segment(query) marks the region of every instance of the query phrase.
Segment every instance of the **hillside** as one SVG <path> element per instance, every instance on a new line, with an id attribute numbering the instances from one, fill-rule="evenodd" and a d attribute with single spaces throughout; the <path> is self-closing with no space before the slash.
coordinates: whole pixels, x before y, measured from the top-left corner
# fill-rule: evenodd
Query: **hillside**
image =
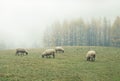
<path id="1" fill-rule="evenodd" d="M 85 46 L 84 47 L 74 46 L 73 47 L 67 46 L 69 47 L 64 47 L 65 51 L 64 55 L 63 53 L 56 54 L 56 56 L 53 60 L 53 58 L 41 58 L 41 53 L 45 50 L 43 49 L 32 49 L 28 50 L 29 54 L 26 56 L 15 56 L 15 50 L 1 50 L 0 53 L 0 81 L 120 81 L 120 58 L 120 52 L 119 48 L 109 47 L 91 47 L 97 52 L 96 61 L 94 62 L 90 62 L 86 61 L 85 57 L 86 53 L 89 49 L 89 47 Z"/>

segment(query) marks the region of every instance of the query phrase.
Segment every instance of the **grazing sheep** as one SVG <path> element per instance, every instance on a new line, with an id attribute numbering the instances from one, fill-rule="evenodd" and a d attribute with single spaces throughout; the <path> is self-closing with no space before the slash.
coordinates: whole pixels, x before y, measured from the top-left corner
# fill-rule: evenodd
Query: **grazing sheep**
<path id="1" fill-rule="evenodd" d="M 16 49 L 16 55 L 20 56 L 18 55 L 21 54 L 21 56 L 24 55 L 24 52 L 27 56 L 28 54 L 28 53 L 25 49 L 19 48 L 20 49 Z"/>
<path id="2" fill-rule="evenodd" d="M 64 53 L 64 49 L 61 47 L 56 47 L 55 50 L 57 54 L 58 51 Z"/>
<path id="3" fill-rule="evenodd" d="M 95 61 L 96 53 L 95 51 L 88 51 L 86 55 L 87 62 L 88 61 Z"/>
<path id="4" fill-rule="evenodd" d="M 52 57 L 55 58 L 55 50 L 53 49 L 49 49 L 45 50 L 42 54 L 42 58 L 44 58 L 46 56 L 47 59 L 49 57 L 50 59 L 50 56 L 54 56 Z"/>

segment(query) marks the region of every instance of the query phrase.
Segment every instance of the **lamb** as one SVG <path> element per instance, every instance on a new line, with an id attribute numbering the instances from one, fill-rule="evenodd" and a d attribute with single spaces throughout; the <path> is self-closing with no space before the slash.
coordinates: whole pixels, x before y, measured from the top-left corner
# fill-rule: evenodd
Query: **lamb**
<path id="1" fill-rule="evenodd" d="M 50 59 L 50 56 L 54 56 L 52 57 L 55 58 L 55 50 L 53 49 L 49 49 L 45 50 L 42 54 L 42 58 L 44 58 L 46 56 L 47 59 L 49 57 Z"/>
<path id="2" fill-rule="evenodd" d="M 86 55 L 87 62 L 88 61 L 95 61 L 96 53 L 97 52 L 90 50 L 92 51 L 88 51 Z"/>
<path id="3" fill-rule="evenodd" d="M 56 47 L 55 50 L 57 54 L 58 51 L 64 53 L 64 49 L 61 47 Z"/>
<path id="4" fill-rule="evenodd" d="M 28 53 L 25 49 L 19 48 L 17 49 L 16 50 L 16 55 L 17 55 L 21 54 L 21 56 L 24 55 L 24 52 L 27 56 L 28 54 Z"/>

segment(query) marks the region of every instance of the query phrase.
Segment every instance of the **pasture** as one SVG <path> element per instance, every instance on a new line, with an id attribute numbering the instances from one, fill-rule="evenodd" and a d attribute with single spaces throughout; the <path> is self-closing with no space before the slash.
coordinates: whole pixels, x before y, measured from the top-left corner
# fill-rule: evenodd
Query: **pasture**
<path id="1" fill-rule="evenodd" d="M 120 48 L 110 47 L 92 47 L 97 53 L 95 62 L 87 62 L 85 56 L 89 48 L 90 47 L 85 46 L 81 47 L 77 46 L 68 46 L 66 47 L 62 47 L 66 50 L 65 51 L 64 53 L 56 54 L 56 57 L 54 58 L 43 58 L 42 59 L 41 54 L 44 50 L 45 49 L 31 49 L 27 52 L 29 52 L 29 54 L 25 56 L 15 56 L 15 49 L 11 50 L 0 50 L 0 81 L 120 81 Z"/>

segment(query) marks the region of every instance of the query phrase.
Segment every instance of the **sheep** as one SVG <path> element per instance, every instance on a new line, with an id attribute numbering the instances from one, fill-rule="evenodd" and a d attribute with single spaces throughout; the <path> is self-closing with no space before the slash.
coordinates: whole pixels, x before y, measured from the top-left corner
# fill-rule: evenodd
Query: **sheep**
<path id="1" fill-rule="evenodd" d="M 56 47 L 55 50 L 57 54 L 58 51 L 64 53 L 64 49 L 61 47 Z"/>
<path id="2" fill-rule="evenodd" d="M 97 52 L 90 50 L 92 51 L 88 51 L 86 55 L 87 62 L 88 61 L 95 61 L 96 53 Z"/>
<path id="3" fill-rule="evenodd" d="M 16 55 L 20 56 L 18 55 L 21 54 L 21 56 L 24 55 L 24 52 L 27 56 L 28 54 L 28 53 L 25 49 L 19 48 L 17 49 L 16 50 Z"/>
<path id="4" fill-rule="evenodd" d="M 49 57 L 50 59 L 50 56 L 54 56 L 52 57 L 55 58 L 55 50 L 53 49 L 49 49 L 45 50 L 42 54 L 42 58 L 44 58 L 46 56 L 47 59 Z"/>

